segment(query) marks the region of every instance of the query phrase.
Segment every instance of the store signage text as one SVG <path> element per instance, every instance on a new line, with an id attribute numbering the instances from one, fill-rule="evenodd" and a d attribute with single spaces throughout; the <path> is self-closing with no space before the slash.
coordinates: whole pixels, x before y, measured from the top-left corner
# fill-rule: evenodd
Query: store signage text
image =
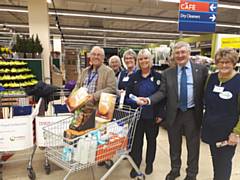
<path id="1" fill-rule="evenodd" d="M 217 4 L 217 0 L 181 0 L 179 6 L 179 31 L 184 31 L 211 32 L 215 32 L 216 20 Z"/>

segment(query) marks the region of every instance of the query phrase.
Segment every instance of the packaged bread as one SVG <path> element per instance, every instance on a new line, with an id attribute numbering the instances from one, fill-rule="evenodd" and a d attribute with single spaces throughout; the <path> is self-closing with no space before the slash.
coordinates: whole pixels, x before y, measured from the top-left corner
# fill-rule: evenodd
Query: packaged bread
<path id="1" fill-rule="evenodd" d="M 64 141 L 68 143 L 69 144 L 75 144 L 77 141 L 75 138 L 83 135 L 91 131 L 95 130 L 95 128 L 91 128 L 91 129 L 79 131 L 74 130 L 70 129 L 66 129 L 64 132 Z"/>
<path id="2" fill-rule="evenodd" d="M 78 108 L 82 107 L 83 106 L 87 103 L 89 95 L 87 92 L 87 88 L 83 87 L 82 87 L 77 90 L 71 93 L 71 95 L 66 99 L 66 103 L 68 108 L 70 112 L 72 112 Z"/>
<path id="3" fill-rule="evenodd" d="M 111 94 L 107 93 L 101 93 L 100 99 L 97 111 L 96 110 L 96 115 L 95 117 L 96 121 L 102 123 L 111 121 L 113 117 L 114 108 L 115 108 L 116 99 L 116 95 Z"/>

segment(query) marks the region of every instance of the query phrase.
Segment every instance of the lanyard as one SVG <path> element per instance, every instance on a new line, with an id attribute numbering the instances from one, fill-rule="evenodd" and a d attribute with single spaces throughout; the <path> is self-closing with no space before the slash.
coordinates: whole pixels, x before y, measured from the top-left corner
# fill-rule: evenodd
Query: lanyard
<path id="1" fill-rule="evenodd" d="M 97 73 L 98 72 L 93 72 L 95 73 L 91 76 L 92 73 L 90 71 L 87 83 L 87 86 L 89 86 L 89 85 L 92 81 L 96 75 Z"/>

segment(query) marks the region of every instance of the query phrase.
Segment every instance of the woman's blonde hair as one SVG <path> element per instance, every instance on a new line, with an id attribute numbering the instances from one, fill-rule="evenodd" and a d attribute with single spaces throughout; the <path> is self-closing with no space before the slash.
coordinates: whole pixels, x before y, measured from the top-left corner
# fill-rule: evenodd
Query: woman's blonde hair
<path id="1" fill-rule="evenodd" d="M 141 49 L 138 54 L 137 57 L 137 64 L 138 68 L 140 68 L 138 59 L 140 58 L 138 57 L 145 56 L 143 57 L 148 57 L 148 58 L 150 61 L 150 69 L 153 65 L 153 57 L 151 53 L 148 49 Z"/>

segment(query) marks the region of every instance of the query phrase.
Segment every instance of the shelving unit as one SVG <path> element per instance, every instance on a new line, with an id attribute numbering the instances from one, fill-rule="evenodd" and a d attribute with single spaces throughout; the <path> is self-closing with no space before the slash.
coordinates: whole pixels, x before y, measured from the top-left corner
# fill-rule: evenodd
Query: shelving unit
<path id="1" fill-rule="evenodd" d="M 28 67 L 28 63 L 22 60 L 6 59 L 0 59 L 0 86 L 7 90 L 5 90 L 0 92 L 0 94 L 5 95 L 24 94 L 23 88 L 29 87 L 30 86 L 34 86 L 38 81 L 36 80 L 36 76 L 32 74 L 32 70 Z"/>

